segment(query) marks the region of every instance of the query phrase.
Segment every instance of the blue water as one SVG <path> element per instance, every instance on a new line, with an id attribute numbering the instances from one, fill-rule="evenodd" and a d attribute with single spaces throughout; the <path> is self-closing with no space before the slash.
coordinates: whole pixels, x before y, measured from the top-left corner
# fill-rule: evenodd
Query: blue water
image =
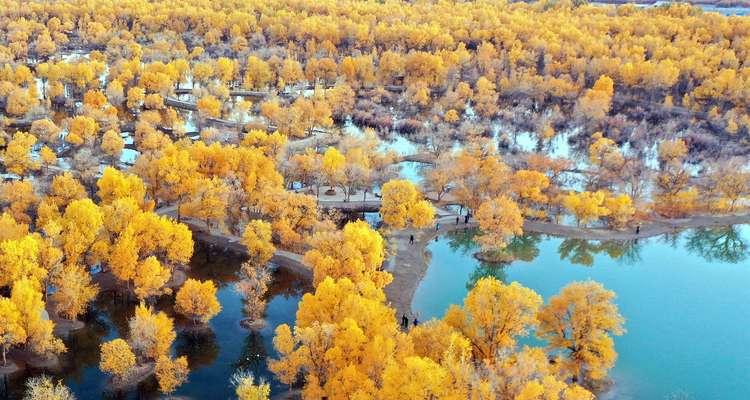
<path id="1" fill-rule="evenodd" d="M 516 281 L 535 290 L 547 300 L 570 282 L 592 279 L 617 293 L 617 304 L 626 321 L 627 333 L 615 339 L 619 358 L 610 376 L 615 380 L 613 388 L 599 397 L 606 399 L 745 399 L 750 391 L 750 331 L 750 266 L 747 247 L 750 240 L 750 226 L 689 231 L 676 235 L 641 240 L 636 243 L 603 243 L 530 235 L 514 242 L 510 248 L 518 261 L 505 267 L 480 264 L 472 255 L 477 249 L 468 233 L 461 232 L 442 237 L 428 246 L 431 257 L 430 266 L 413 299 L 413 308 L 424 320 L 441 317 L 450 304 L 460 304 L 472 283 L 481 277 L 492 275 L 507 282 Z"/>
<path id="2" fill-rule="evenodd" d="M 715 12 L 727 16 L 745 16 L 750 14 L 750 8 L 746 7 L 718 7 L 714 5 L 700 4 L 694 5 L 706 12 Z M 652 4 L 635 4 L 639 7 L 655 7 L 667 5 L 671 2 L 669 1 L 658 1 Z M 610 6 L 614 4 L 603 2 L 592 2 L 589 4 L 603 6 Z M 674 3 L 679 3 L 675 1 Z"/>
<path id="3" fill-rule="evenodd" d="M 413 183 L 416 185 L 421 185 L 424 180 L 423 170 L 429 166 L 429 164 L 411 161 L 403 161 L 398 164 L 400 167 L 400 177 Z"/>

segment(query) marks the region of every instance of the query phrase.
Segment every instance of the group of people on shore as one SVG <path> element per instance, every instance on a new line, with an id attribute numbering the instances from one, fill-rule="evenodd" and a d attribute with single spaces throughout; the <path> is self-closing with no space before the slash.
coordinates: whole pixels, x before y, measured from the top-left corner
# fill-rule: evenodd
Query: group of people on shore
<path id="1" fill-rule="evenodd" d="M 471 217 L 471 213 L 467 213 L 464 217 L 464 224 L 468 224 Z M 415 244 L 415 239 L 414 234 L 410 234 L 409 243 L 411 245 Z M 455 219 L 456 223 L 454 224 L 459 225 L 461 216 L 457 215 Z M 438 221 L 435 225 L 435 231 L 439 231 L 440 227 L 440 223 Z"/>

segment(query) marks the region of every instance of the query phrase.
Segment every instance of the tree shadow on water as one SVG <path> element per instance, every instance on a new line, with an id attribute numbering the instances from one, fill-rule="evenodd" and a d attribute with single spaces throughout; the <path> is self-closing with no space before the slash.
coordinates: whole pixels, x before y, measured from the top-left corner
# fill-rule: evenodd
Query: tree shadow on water
<path id="1" fill-rule="evenodd" d="M 491 277 L 496 279 L 502 282 L 506 282 L 507 276 L 505 268 L 508 264 L 506 263 L 498 263 L 480 262 L 479 266 L 472 272 L 466 284 L 467 290 L 471 290 L 480 279 Z"/>
<path id="2" fill-rule="evenodd" d="M 638 240 L 626 241 L 607 241 L 599 242 L 580 239 L 565 239 L 558 248 L 558 252 L 561 260 L 567 260 L 572 263 L 589 267 L 593 266 L 596 254 L 605 254 L 614 260 L 626 265 L 632 265 L 641 261 L 641 254 L 642 244 Z"/>
<path id="3" fill-rule="evenodd" d="M 180 332 L 177 337 L 175 344 L 175 349 L 177 354 L 186 356 L 191 369 L 196 369 L 201 366 L 209 366 L 215 362 L 219 354 L 220 348 L 217 342 L 216 335 L 212 329 L 197 329 Z"/>
<path id="4" fill-rule="evenodd" d="M 727 227 L 707 228 L 699 228 L 692 231 L 687 235 L 685 246 L 689 253 L 700 256 L 709 262 L 718 261 L 728 263 L 738 263 L 747 259 L 747 246 L 746 242 L 738 230 L 733 226 L 725 226 Z"/>

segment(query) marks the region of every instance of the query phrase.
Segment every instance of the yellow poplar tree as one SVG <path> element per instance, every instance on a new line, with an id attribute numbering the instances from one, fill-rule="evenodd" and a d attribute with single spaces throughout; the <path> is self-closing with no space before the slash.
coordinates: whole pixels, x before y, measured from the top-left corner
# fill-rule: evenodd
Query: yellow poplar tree
<path id="1" fill-rule="evenodd" d="M 248 262 L 254 265 L 262 265 L 267 263 L 273 256 L 276 249 L 272 242 L 272 228 L 270 223 L 260 220 L 251 220 L 245 227 L 241 242 L 247 249 L 249 258 Z"/>
<path id="2" fill-rule="evenodd" d="M 344 155 L 339 152 L 335 147 L 329 147 L 325 152 L 322 159 L 322 171 L 330 187 L 336 186 L 341 181 L 346 163 L 346 159 Z"/>
<path id="3" fill-rule="evenodd" d="M 103 215 L 99 207 L 94 202 L 87 198 L 70 202 L 66 208 L 61 221 L 62 235 L 62 245 L 65 255 L 67 264 L 71 265 L 78 264 L 81 259 L 92 246 L 103 228 Z"/>
<path id="4" fill-rule="evenodd" d="M 336 279 L 345 277 L 355 282 L 369 281 L 381 288 L 391 282 L 392 278 L 391 274 L 380 269 L 385 258 L 384 240 L 381 235 L 370 227 L 365 221 L 348 222 L 341 231 L 326 231 L 315 233 L 309 240 L 312 249 L 306 252 L 303 257 L 304 263 L 313 269 L 315 285 L 319 283 L 328 276 Z"/>
<path id="5" fill-rule="evenodd" d="M 98 287 L 91 283 L 91 275 L 79 265 L 67 265 L 58 273 L 54 275 L 51 281 L 56 290 L 51 297 L 55 306 L 55 311 L 66 319 L 73 320 L 84 313 L 89 302 L 95 298 L 98 293 Z"/>
<path id="6" fill-rule="evenodd" d="M 562 201 L 565 208 L 569 210 L 576 218 L 578 225 L 586 225 L 591 222 L 597 220 L 601 217 L 609 215 L 610 211 L 605 205 L 606 193 L 602 191 L 592 192 L 587 191 L 583 192 L 570 192 L 564 196 Z"/>
<path id="7" fill-rule="evenodd" d="M 61 340 L 53 335 L 54 323 L 50 320 L 43 317 L 45 313 L 45 305 L 42 298 L 42 293 L 36 289 L 36 285 L 27 279 L 22 279 L 15 282 L 12 289 L 10 298 L 21 314 L 20 323 L 27 335 L 27 340 L 26 344 L 29 349 L 38 355 L 57 354 L 65 351 L 65 346 Z"/>
<path id="8" fill-rule="evenodd" d="M 382 187 L 382 200 L 380 212 L 385 223 L 397 229 L 402 229 L 408 225 L 418 229 L 426 227 L 433 223 L 435 213 L 434 208 L 428 201 L 424 200 L 414 184 L 406 180 L 392 180 L 385 183 Z"/>
<path id="9" fill-rule="evenodd" d="M 521 212 L 516 203 L 508 197 L 502 195 L 496 198 L 483 202 L 476 211 L 476 218 L 478 222 L 481 233 L 476 239 L 484 251 L 491 251 L 505 248 L 508 242 L 512 237 L 523 233 L 523 217 Z"/>
<path id="10" fill-rule="evenodd" d="M 450 377 L 445 369 L 438 363 L 428 358 L 418 357 L 406 357 L 402 364 L 393 363 L 386 368 L 383 375 L 383 383 L 379 393 L 380 399 L 393 399 L 416 400 L 436 398 L 443 399 L 452 394 L 452 388 L 450 384 Z"/>
<path id="11" fill-rule="evenodd" d="M 69 143 L 79 146 L 85 143 L 93 143 L 99 130 L 99 124 L 93 119 L 86 116 L 77 116 L 69 121 L 69 131 L 65 139 Z"/>
<path id="12" fill-rule="evenodd" d="M 102 205 L 109 204 L 118 199 L 129 197 L 141 203 L 145 197 L 146 190 L 143 181 L 136 175 L 124 172 L 112 167 L 106 167 L 103 171 L 101 177 L 97 180 L 98 194 Z"/>
<path id="13" fill-rule="evenodd" d="M 129 320 L 130 340 L 130 345 L 136 354 L 150 360 L 156 360 L 161 356 L 167 355 L 176 336 L 173 326 L 173 321 L 163 312 L 155 312 L 150 308 L 141 303 L 135 310 L 135 315 Z"/>
<path id="14" fill-rule="evenodd" d="M 108 130 L 102 135 L 101 149 L 105 154 L 111 158 L 113 163 L 120 159 L 120 157 L 125 146 L 124 140 L 119 133 L 114 130 Z"/>
<path id="15" fill-rule="evenodd" d="M 33 135 L 23 132 L 16 132 L 11 139 L 2 155 L 4 164 L 8 172 L 23 177 L 32 171 L 37 171 L 40 167 L 39 162 L 35 160 L 31 157 L 31 150 L 37 140 Z"/>
<path id="16" fill-rule="evenodd" d="M 119 338 L 103 343 L 100 348 L 100 361 L 99 366 L 100 370 L 106 373 L 112 374 L 116 380 L 122 381 L 129 375 L 136 363 L 136 358 L 130 347 L 125 340 Z"/>
<path id="17" fill-rule="evenodd" d="M 188 279 L 182 287 L 178 291 L 175 298 L 175 311 L 188 317 L 195 323 L 206 323 L 221 311 L 221 305 L 216 296 L 216 287 L 212 280 L 201 281 L 193 279 Z"/>
<path id="18" fill-rule="evenodd" d="M 171 276 L 169 269 L 165 268 L 154 256 L 150 256 L 140 263 L 133 278 L 134 287 L 134 291 L 137 297 L 142 301 L 153 297 L 171 293 L 171 289 L 165 286 L 169 280 Z"/>
<path id="19" fill-rule="evenodd" d="M 163 394 L 170 395 L 182 384 L 187 380 L 187 376 L 189 372 L 187 359 L 184 355 L 173 360 L 166 355 L 162 355 L 156 360 L 155 373 L 159 385 L 159 389 Z"/>
<path id="20" fill-rule="evenodd" d="M 632 219 L 636 211 L 631 198 L 626 194 L 621 194 L 619 195 L 610 195 L 605 198 L 604 207 L 606 207 L 608 211 L 608 219 L 610 226 L 619 229 L 625 228 Z"/>
<path id="21" fill-rule="evenodd" d="M 268 400 L 270 397 L 270 385 L 262 381 L 256 384 L 253 375 L 249 373 L 243 373 L 234 375 L 232 380 L 235 386 L 235 392 L 239 400 Z"/>
<path id="22" fill-rule="evenodd" d="M 41 285 L 47 276 L 48 272 L 40 263 L 39 252 L 39 240 L 33 235 L 25 235 L 24 237 L 0 242 L 0 287 L 7 287 L 22 279 L 28 279 L 34 286 L 37 290 L 41 290 Z"/>
<path id="23" fill-rule="evenodd" d="M 559 294 L 549 299 L 549 304 L 543 307 L 538 314 L 539 324 L 536 335 L 547 342 L 550 348 L 566 356 L 562 365 L 568 373 L 579 382 L 604 379 L 616 361 L 617 355 L 611 335 L 622 335 L 624 320 L 614 302 L 615 293 L 607 290 L 599 283 L 591 281 L 570 283 Z"/>
<path id="24" fill-rule="evenodd" d="M 536 315 L 539 308 L 542 304 L 542 298 L 532 290 L 525 287 L 516 282 L 507 285 L 494 278 L 481 278 L 469 292 L 464 300 L 463 307 L 452 305 L 446 313 L 445 321 L 465 336 L 471 343 L 475 359 L 479 361 L 494 362 L 498 351 L 504 349 L 512 349 L 515 345 L 518 337 L 527 335 L 530 329 L 534 328 L 537 323 Z"/>
<path id="25" fill-rule="evenodd" d="M 378 384 L 386 367 L 403 353 L 406 338 L 396 325 L 393 309 L 385 305 L 385 294 L 369 281 L 355 283 L 345 278 L 336 281 L 327 278 L 317 286 L 315 293 L 306 294 L 300 303 L 294 332 L 285 324 L 277 327 L 274 345 L 280 355 L 279 359 L 270 362 L 270 368 L 284 383 L 292 384 L 300 371 L 304 374 L 305 385 L 303 389 L 303 398 L 376 398 Z"/>
<path id="26" fill-rule="evenodd" d="M 0 345 L 2 348 L 3 366 L 7 366 L 6 354 L 10 347 L 24 343 L 26 340 L 26 332 L 21 323 L 21 314 L 14 303 L 9 299 L 4 297 L 0 297 Z"/>

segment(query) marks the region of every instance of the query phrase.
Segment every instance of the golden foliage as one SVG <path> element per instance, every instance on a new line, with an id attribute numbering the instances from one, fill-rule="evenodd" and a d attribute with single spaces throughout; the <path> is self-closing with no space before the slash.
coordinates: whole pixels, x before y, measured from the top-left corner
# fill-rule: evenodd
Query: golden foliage
<path id="1" fill-rule="evenodd" d="M 305 253 L 303 259 L 305 264 L 312 267 L 314 275 L 314 283 L 318 284 L 328 277 L 336 279 L 347 278 L 356 283 L 372 281 L 380 289 L 392 281 L 391 274 L 380 269 L 385 257 L 385 243 L 381 235 L 370 227 L 366 222 L 359 220 L 355 222 L 347 223 L 342 230 L 330 232 L 326 231 L 315 233 L 309 240 L 311 249 Z"/>
<path id="2" fill-rule="evenodd" d="M 276 249 L 272 242 L 272 228 L 270 223 L 260 220 L 251 220 L 245 227 L 242 238 L 242 243 L 247 249 L 249 258 L 248 262 L 253 265 L 264 265 L 272 258 Z"/>
<path id="3" fill-rule="evenodd" d="M 206 323 L 221 311 L 221 306 L 216 296 L 216 287 L 212 280 L 200 281 L 192 279 L 188 279 L 179 290 L 175 298 L 175 310 L 196 322 Z"/>
<path id="4" fill-rule="evenodd" d="M 614 365 L 617 355 L 614 349 L 614 342 L 610 335 L 619 335 L 624 333 L 623 325 L 624 321 L 614 302 L 615 294 L 611 291 L 605 289 L 601 284 L 592 281 L 571 283 L 561 290 L 560 294 L 551 298 L 548 305 L 544 306 L 539 314 L 539 327 L 536 334 L 548 342 L 551 348 L 570 355 L 562 362 L 566 372 L 580 381 L 603 379 L 610 368 Z"/>
<path id="5" fill-rule="evenodd" d="M 500 350 L 514 347 L 518 337 L 527 335 L 530 329 L 537 325 L 536 312 L 542 304 L 542 298 L 532 290 L 524 287 L 516 282 L 507 285 L 493 278 L 481 278 L 469 292 L 465 298 L 463 307 L 452 305 L 446 313 L 445 321 L 465 336 L 472 343 L 472 349 L 475 359 L 492 363 Z"/>
<path id="6" fill-rule="evenodd" d="M 131 347 L 137 355 L 152 360 L 157 360 L 159 357 L 164 356 L 168 353 L 176 337 L 173 327 L 173 321 L 163 312 L 155 312 L 150 308 L 141 303 L 135 310 L 135 315 L 129 320 L 130 338 L 129 342 Z"/>
<path id="7" fill-rule="evenodd" d="M 102 344 L 100 348 L 100 360 L 99 367 L 103 372 L 112 374 L 116 379 L 123 380 L 132 372 L 132 368 L 136 365 L 136 358 L 127 342 L 118 338 Z"/>
<path id="8" fill-rule="evenodd" d="M 512 237 L 523 233 L 523 217 L 521 212 L 516 203 L 506 196 L 501 196 L 494 199 L 489 200 L 481 204 L 476 212 L 476 216 L 481 234 L 476 240 L 484 250 L 490 251 L 505 248 L 508 242 Z"/>
<path id="9" fill-rule="evenodd" d="M 159 386 L 159 390 L 163 393 L 169 395 L 175 391 L 179 386 L 187 380 L 187 376 L 189 372 L 187 360 L 186 356 L 181 356 L 173 360 L 167 356 L 163 355 L 156 360 L 155 373 Z"/>
<path id="10" fill-rule="evenodd" d="M 0 297 L 0 346 L 2 346 L 3 366 L 7 365 L 6 354 L 10 347 L 24 343 L 27 335 L 25 330 L 21 323 L 21 314 L 14 303 L 9 299 L 4 297 Z"/>
<path id="11" fill-rule="evenodd" d="M 423 228 L 431 225 L 434 219 L 435 211 L 431 203 L 423 199 L 421 194 L 417 189 L 414 184 L 406 180 L 392 180 L 387 182 L 382 186 L 381 193 L 382 202 L 380 211 L 385 223 L 397 229 L 401 229 L 407 226 L 411 226 L 415 228 Z"/>

